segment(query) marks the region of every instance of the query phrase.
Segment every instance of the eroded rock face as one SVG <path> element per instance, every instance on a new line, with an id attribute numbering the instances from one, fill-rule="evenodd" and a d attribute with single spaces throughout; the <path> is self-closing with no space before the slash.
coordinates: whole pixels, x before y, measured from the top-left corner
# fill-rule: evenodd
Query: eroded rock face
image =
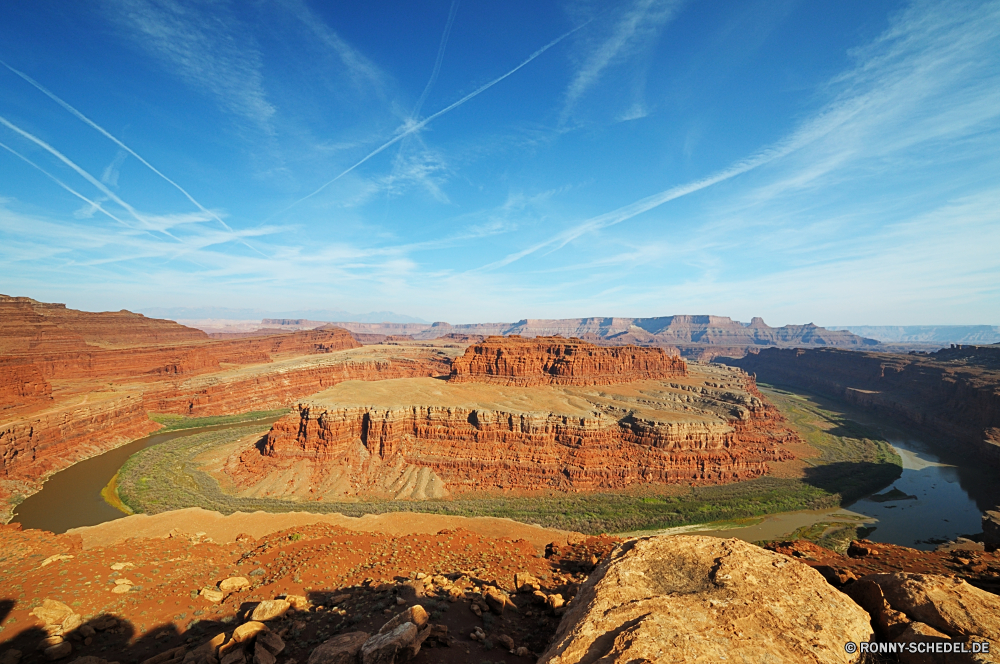
<path id="1" fill-rule="evenodd" d="M 681 358 L 669 355 L 661 348 L 630 346 L 608 347 L 597 346 L 580 340 L 555 337 L 522 338 L 516 335 L 505 337 L 494 336 L 469 347 L 464 355 L 453 362 L 449 380 L 459 382 L 481 382 L 505 385 L 606 385 L 650 379 L 659 379 L 686 375 L 686 364 Z"/>
<path id="2" fill-rule="evenodd" d="M 937 431 L 964 444 L 987 462 L 1000 467 L 1000 344 L 987 346 L 967 346 L 939 351 L 929 355 L 909 355 L 827 349 L 767 349 L 738 360 L 726 359 L 725 363 L 756 374 L 761 380 L 801 387 L 837 398 L 842 398 L 864 408 Z"/>
<path id="3" fill-rule="evenodd" d="M 436 381 L 432 379 L 379 382 L 385 393 L 357 393 L 336 388 L 316 396 L 313 402 L 274 424 L 262 449 L 251 447 L 230 459 L 225 471 L 250 495 L 297 495 L 312 499 L 342 499 L 347 496 L 370 495 L 398 499 L 440 498 L 465 492 L 548 489 L 565 490 L 618 489 L 640 483 L 725 482 L 755 478 L 767 472 L 768 463 L 792 457 L 782 444 L 795 438 L 775 409 L 760 397 L 751 378 L 742 372 L 712 367 L 683 383 L 649 381 L 617 387 L 581 388 L 556 386 L 515 388 Z M 337 406 L 351 399 L 372 405 Z M 467 403 L 478 398 L 485 408 Z M 410 399 L 415 405 L 393 405 Z"/>
<path id="4" fill-rule="evenodd" d="M 699 536 L 660 536 L 629 541 L 617 547 L 587 580 L 571 603 L 550 646 L 538 662 L 550 664 L 602 661 L 755 661 L 799 663 L 806 662 L 849 662 L 857 659 L 844 651 L 846 641 L 867 641 L 872 634 L 868 614 L 846 596 L 832 588 L 818 572 L 801 563 L 735 539 L 725 540 Z"/>

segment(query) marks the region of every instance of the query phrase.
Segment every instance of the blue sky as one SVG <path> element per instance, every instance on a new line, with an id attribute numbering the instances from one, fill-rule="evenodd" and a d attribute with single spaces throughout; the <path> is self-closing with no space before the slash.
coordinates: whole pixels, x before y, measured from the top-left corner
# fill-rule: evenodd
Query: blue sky
<path id="1" fill-rule="evenodd" d="M 644 316 L 711 313 L 743 320 L 759 315 L 772 324 L 1000 324 L 1000 2 L 725 2 L 633 1 L 350 3 L 105 0 L 92 3 L 33 2 L 0 4 L 0 291 L 92 310 L 214 306 L 266 310 L 384 310 L 453 323 L 581 316 Z"/>

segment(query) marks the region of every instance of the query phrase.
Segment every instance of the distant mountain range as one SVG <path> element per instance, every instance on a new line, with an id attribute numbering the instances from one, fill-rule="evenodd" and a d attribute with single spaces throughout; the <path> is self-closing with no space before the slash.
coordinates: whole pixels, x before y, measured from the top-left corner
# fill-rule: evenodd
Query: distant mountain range
<path id="1" fill-rule="evenodd" d="M 921 343 L 947 345 L 952 343 L 969 344 L 987 344 L 1000 343 L 1000 326 L 980 325 L 939 325 L 935 326 L 923 325 L 921 326 L 834 326 L 830 330 L 845 330 L 864 337 L 872 338 L 884 343 Z"/>
<path id="2" fill-rule="evenodd" d="M 811 324 L 770 327 L 760 318 L 755 318 L 749 323 L 742 323 L 727 317 L 705 315 L 699 316 L 686 315 L 645 318 L 598 317 L 563 319 L 524 319 L 515 323 L 485 323 L 452 325 L 443 321 L 430 324 L 404 323 L 370 323 L 354 321 L 332 321 L 330 325 L 345 328 L 356 334 L 373 335 L 406 335 L 418 340 L 429 340 L 452 334 L 475 336 L 503 335 L 576 337 L 599 343 L 668 346 L 683 349 L 690 347 L 744 348 L 754 346 L 831 346 L 851 348 L 873 348 L 879 345 L 878 341 L 863 338 L 848 331 L 833 331 Z M 261 326 L 270 329 L 307 329 L 320 326 L 321 321 L 296 319 L 263 319 Z"/>

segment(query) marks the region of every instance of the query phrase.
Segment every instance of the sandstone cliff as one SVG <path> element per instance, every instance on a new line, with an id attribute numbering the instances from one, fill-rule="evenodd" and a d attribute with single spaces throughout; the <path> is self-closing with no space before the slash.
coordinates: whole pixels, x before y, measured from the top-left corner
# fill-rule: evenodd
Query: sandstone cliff
<path id="1" fill-rule="evenodd" d="M 755 374 L 763 381 L 800 387 L 847 400 L 864 407 L 910 422 L 935 429 L 960 442 L 990 463 L 1000 466 L 1000 345 L 945 349 L 929 355 L 905 355 L 847 351 L 832 349 L 768 349 L 739 360 L 724 359 L 726 364 L 735 365 Z"/>
<path id="2" fill-rule="evenodd" d="M 127 394 L 97 393 L 54 409 L 0 424 L 0 504 L 13 495 L 26 495 L 35 492 L 48 475 L 81 460 L 109 450 L 150 433 L 161 426 L 149 419 L 139 396 Z M 0 512 L 3 521 L 10 517 Z"/>
<path id="3" fill-rule="evenodd" d="M 678 357 L 668 355 L 663 349 L 632 346 L 614 347 L 601 347 L 575 339 L 564 339 L 557 337 L 541 337 L 525 339 L 518 336 L 502 337 L 494 336 L 467 348 L 465 354 L 453 362 L 449 380 L 457 382 L 482 382 L 505 385 L 606 385 L 651 379 L 669 378 L 686 375 L 686 363 Z"/>
<path id="4" fill-rule="evenodd" d="M 622 488 L 640 483 L 725 482 L 754 478 L 767 473 L 767 463 L 792 457 L 782 444 L 794 438 L 775 409 L 763 401 L 749 377 L 741 372 L 699 368 L 699 374 L 670 382 L 653 380 L 599 388 L 565 387 L 513 387 L 423 379 L 345 385 L 323 392 L 274 425 L 262 450 L 254 446 L 231 458 L 226 471 L 248 495 L 280 495 L 319 499 L 341 499 L 361 495 L 423 499 L 468 492 L 549 489 L 572 491 Z"/>
<path id="5" fill-rule="evenodd" d="M 0 359 L 0 411 L 8 408 L 26 405 L 51 398 L 52 392 L 51 385 L 47 382 L 38 366 L 29 361 L 17 359 Z"/>

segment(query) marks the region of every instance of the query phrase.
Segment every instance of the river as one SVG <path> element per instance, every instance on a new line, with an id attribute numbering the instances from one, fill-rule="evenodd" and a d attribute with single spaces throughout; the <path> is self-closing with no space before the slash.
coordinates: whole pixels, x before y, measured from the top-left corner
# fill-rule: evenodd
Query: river
<path id="1" fill-rule="evenodd" d="M 24 528 L 42 529 L 57 533 L 63 533 L 72 528 L 94 525 L 127 516 L 103 500 L 101 492 L 131 455 L 145 448 L 184 436 L 205 432 L 257 425 L 265 428 L 280 418 L 269 418 L 254 421 L 186 429 L 150 435 L 86 460 L 77 463 L 52 475 L 42 486 L 41 490 L 27 498 L 15 508 L 13 522 L 21 523 Z"/>
<path id="2" fill-rule="evenodd" d="M 694 532 L 755 541 L 780 538 L 798 528 L 825 521 L 862 522 L 875 529 L 867 536 L 872 540 L 928 550 L 945 541 L 981 532 L 981 513 L 1000 504 L 1000 484 L 996 480 L 996 471 L 967 457 L 949 453 L 947 447 L 927 442 L 932 439 L 907 434 L 887 438 L 903 460 L 903 471 L 899 479 L 875 494 L 836 510 L 806 511 L 771 515 L 746 526 L 708 524 L 671 529 L 661 532 Z M 144 448 L 183 436 L 253 424 L 268 426 L 278 418 L 249 423 L 229 424 L 155 434 L 78 463 L 53 475 L 36 494 L 29 497 L 16 508 L 13 520 L 28 528 L 37 528 L 61 533 L 71 528 L 96 524 L 120 518 L 125 515 L 104 501 L 100 493 L 131 455 Z"/>

